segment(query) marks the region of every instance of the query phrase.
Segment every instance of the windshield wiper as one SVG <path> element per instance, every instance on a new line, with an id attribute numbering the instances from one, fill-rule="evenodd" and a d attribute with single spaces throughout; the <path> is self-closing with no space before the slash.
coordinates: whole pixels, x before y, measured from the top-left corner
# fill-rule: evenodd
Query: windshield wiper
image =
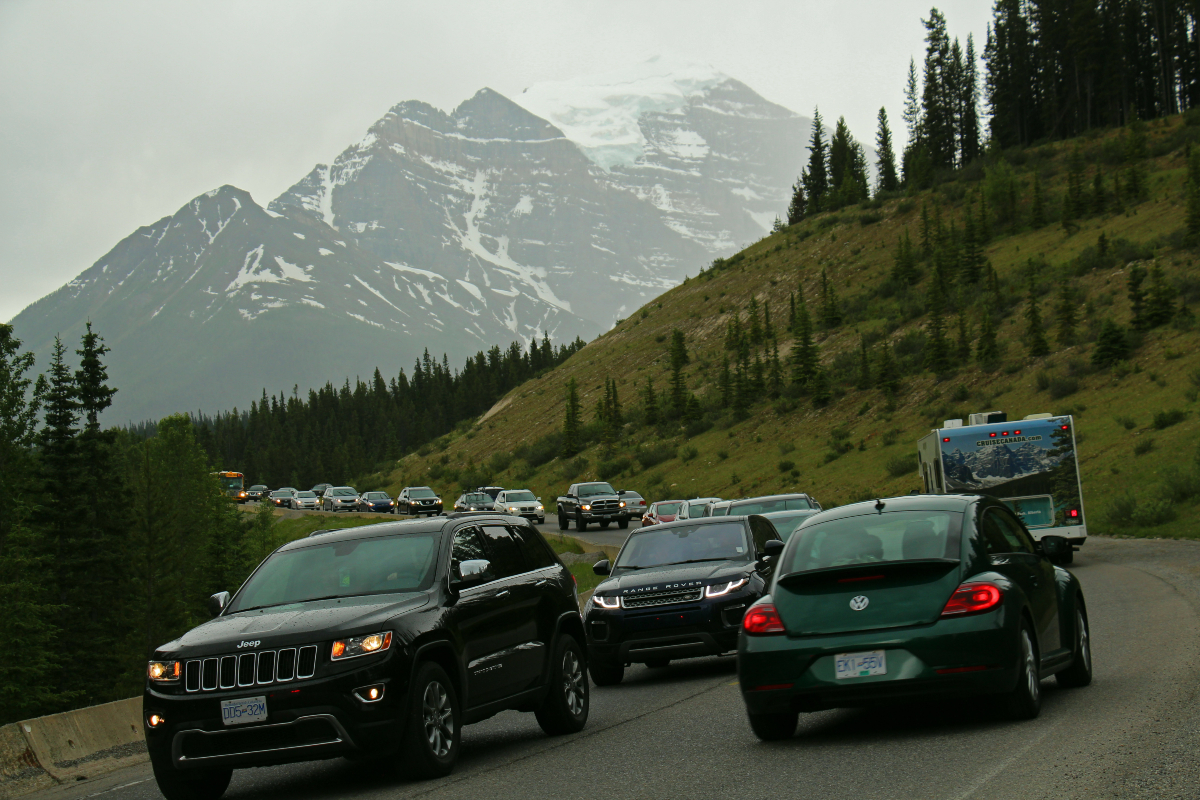
<path id="1" fill-rule="evenodd" d="M 294 605 L 302 603 L 320 601 L 330 599 L 339 599 L 348 596 L 344 595 L 330 595 L 326 596 L 313 598 L 308 598 L 301 600 L 279 603 L 256 606 L 240 609 L 231 613 L 239 613 L 287 605 Z"/>

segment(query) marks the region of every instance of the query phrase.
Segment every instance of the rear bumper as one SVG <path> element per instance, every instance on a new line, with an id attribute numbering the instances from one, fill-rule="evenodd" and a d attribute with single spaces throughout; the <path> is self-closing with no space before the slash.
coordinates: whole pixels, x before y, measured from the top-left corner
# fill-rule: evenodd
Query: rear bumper
<path id="1" fill-rule="evenodd" d="M 923 628 L 807 637 L 772 636 L 739 638 L 738 652 L 739 685 L 749 713 L 776 713 L 783 709 L 804 712 L 843 707 L 862 707 L 927 697 L 954 697 L 1006 692 L 1014 687 L 1018 672 L 1015 629 L 1010 629 L 1003 614 L 984 615 L 941 621 Z M 835 664 L 837 654 L 879 650 L 885 651 L 888 674 L 837 679 Z"/>

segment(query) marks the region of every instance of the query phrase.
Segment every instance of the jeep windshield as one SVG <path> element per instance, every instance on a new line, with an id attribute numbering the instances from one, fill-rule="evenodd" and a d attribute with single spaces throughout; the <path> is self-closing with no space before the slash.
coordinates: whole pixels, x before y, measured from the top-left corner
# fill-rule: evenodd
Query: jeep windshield
<path id="1" fill-rule="evenodd" d="M 613 495 L 617 494 L 608 483 L 595 483 L 580 485 L 578 489 L 579 497 L 583 498 L 600 495 Z"/>
<path id="2" fill-rule="evenodd" d="M 630 536 L 617 561 L 614 569 L 642 569 L 659 566 L 707 561 L 747 561 L 751 558 L 744 524 L 738 521 L 726 523 L 644 528 Z"/>
<path id="3" fill-rule="evenodd" d="M 427 590 L 433 582 L 440 532 L 339 541 L 277 552 L 260 566 L 233 600 L 227 613 L 333 598 L 422 591 Z"/>

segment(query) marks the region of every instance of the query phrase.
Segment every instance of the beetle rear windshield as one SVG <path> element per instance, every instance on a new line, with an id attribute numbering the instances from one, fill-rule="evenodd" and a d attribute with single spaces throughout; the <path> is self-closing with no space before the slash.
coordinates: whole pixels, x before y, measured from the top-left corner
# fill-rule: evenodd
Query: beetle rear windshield
<path id="1" fill-rule="evenodd" d="M 746 561 L 751 558 L 745 527 L 741 521 L 726 523 L 643 528 L 631 536 L 619 555 L 615 568 L 635 569 L 700 561 Z"/>
<path id="2" fill-rule="evenodd" d="M 276 552 L 253 575 L 231 604 L 229 613 L 256 608 L 298 603 L 318 599 L 428 590 L 434 576 L 439 532 L 343 541 Z"/>
<path id="3" fill-rule="evenodd" d="M 782 569 L 782 573 L 795 573 L 841 566 L 938 558 L 959 559 L 962 513 L 942 511 L 901 511 L 886 513 L 874 513 L 836 519 L 799 528 L 792 535 L 786 562 Z"/>

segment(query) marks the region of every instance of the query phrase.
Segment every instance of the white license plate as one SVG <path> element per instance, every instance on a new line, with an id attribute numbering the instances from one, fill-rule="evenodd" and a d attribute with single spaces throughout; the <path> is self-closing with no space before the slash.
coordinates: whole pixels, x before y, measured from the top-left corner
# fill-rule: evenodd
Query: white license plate
<path id="1" fill-rule="evenodd" d="M 223 723 L 227 726 L 247 724 L 266 720 L 268 715 L 265 695 L 257 697 L 221 701 L 221 708 Z"/>
<path id="2" fill-rule="evenodd" d="M 836 666 L 836 678 L 844 679 L 887 674 L 885 650 L 875 650 L 862 652 L 837 654 L 835 658 Z"/>

